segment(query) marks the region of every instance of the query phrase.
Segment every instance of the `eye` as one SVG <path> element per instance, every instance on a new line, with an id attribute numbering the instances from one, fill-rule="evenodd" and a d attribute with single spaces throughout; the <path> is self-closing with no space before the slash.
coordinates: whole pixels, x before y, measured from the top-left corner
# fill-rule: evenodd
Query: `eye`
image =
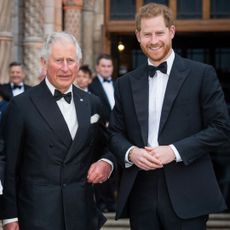
<path id="1" fill-rule="evenodd" d="M 158 32 L 156 34 L 157 36 L 161 36 L 165 34 L 163 31 Z"/>
<path id="2" fill-rule="evenodd" d="M 75 64 L 75 60 L 73 59 L 67 59 L 68 66 L 69 65 Z"/>
<path id="3" fill-rule="evenodd" d="M 56 59 L 55 63 L 56 62 L 58 64 L 62 64 L 63 60 L 61 59 Z"/>
<path id="4" fill-rule="evenodd" d="M 151 37 L 151 33 L 145 33 L 144 35 L 146 38 Z"/>

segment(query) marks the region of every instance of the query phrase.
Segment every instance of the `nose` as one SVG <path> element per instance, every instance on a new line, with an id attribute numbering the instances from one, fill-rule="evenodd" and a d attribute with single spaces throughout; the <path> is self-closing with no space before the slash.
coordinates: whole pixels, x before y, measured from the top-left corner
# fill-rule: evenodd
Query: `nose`
<path id="1" fill-rule="evenodd" d="M 67 72 L 69 67 L 68 66 L 67 60 L 64 60 L 62 63 L 61 69 L 66 72 L 66 70 Z"/>
<path id="2" fill-rule="evenodd" d="M 152 34 L 151 39 L 151 43 L 156 44 L 158 41 L 157 36 L 154 34 Z"/>

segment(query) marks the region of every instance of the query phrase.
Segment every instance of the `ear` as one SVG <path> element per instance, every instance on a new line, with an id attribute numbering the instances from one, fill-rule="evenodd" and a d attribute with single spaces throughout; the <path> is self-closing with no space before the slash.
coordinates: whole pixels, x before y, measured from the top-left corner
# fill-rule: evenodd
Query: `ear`
<path id="1" fill-rule="evenodd" d="M 42 68 L 40 69 L 42 69 L 41 73 L 45 76 L 47 73 L 47 61 L 42 57 L 41 56 L 40 61 Z"/>
<path id="2" fill-rule="evenodd" d="M 173 25 L 169 28 L 171 39 L 173 39 L 175 35 L 176 29 L 174 25 Z"/>
<path id="3" fill-rule="evenodd" d="M 48 69 L 47 68 L 47 61 L 42 57 L 41 56 L 40 61 L 41 65 L 44 70 Z"/>
<path id="4" fill-rule="evenodd" d="M 136 30 L 135 31 L 136 37 L 139 43 L 140 43 L 140 31 Z"/>

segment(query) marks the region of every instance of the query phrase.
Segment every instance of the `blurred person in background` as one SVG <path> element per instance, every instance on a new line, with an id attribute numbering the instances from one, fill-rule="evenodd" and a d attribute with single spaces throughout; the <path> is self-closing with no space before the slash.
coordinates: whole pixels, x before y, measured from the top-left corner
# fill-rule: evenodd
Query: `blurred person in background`
<path id="1" fill-rule="evenodd" d="M 79 88 L 87 92 L 89 92 L 88 87 L 89 85 L 92 81 L 92 72 L 88 65 L 83 65 L 81 66 L 80 67 L 78 73 L 75 80 L 75 85 Z"/>
<path id="2" fill-rule="evenodd" d="M 97 57 L 96 64 L 96 75 L 91 83 L 88 88 L 90 92 L 94 94 L 99 97 L 102 103 L 103 107 L 103 115 L 106 122 L 106 127 L 108 127 L 111 112 L 114 106 L 114 90 L 115 82 L 112 77 L 113 71 L 113 65 L 112 58 L 109 54 L 103 53 Z M 115 197 L 117 189 L 116 188 L 119 182 L 118 169 L 109 180 L 101 185 L 101 184 L 95 185 L 95 191 L 96 201 L 99 209 L 105 212 L 115 212 Z"/>
<path id="3" fill-rule="evenodd" d="M 24 83 L 25 77 L 25 68 L 21 63 L 17 62 L 13 62 L 9 64 L 9 83 L 7 83 L 0 85 L 0 89 L 1 88 L 10 95 L 11 99 L 14 96 L 16 96 L 31 88 L 32 87 Z"/>

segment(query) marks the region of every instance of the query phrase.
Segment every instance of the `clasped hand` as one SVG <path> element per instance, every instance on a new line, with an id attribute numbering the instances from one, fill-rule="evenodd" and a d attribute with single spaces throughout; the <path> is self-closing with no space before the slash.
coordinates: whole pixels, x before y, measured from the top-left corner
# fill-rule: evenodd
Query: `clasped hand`
<path id="1" fill-rule="evenodd" d="M 139 148 L 135 147 L 131 151 L 129 155 L 129 158 L 131 162 L 132 162 L 138 167 L 144 170 L 152 170 L 161 168 L 165 165 L 175 160 L 175 155 L 173 151 L 170 146 L 159 146 L 154 148 L 152 147 Z"/>

